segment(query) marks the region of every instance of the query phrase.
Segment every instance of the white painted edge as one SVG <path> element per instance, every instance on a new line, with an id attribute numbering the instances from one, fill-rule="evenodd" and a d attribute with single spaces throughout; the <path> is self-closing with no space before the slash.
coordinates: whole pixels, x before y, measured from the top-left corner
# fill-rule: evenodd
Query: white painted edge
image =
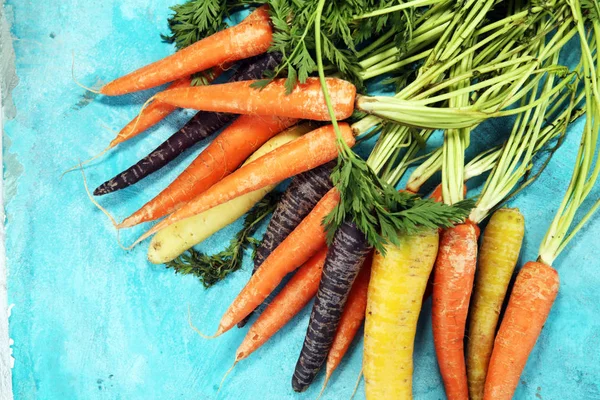
<path id="1" fill-rule="evenodd" d="M 3 163 L 3 125 L 4 114 L 1 100 L 0 103 L 0 207 L 0 400 L 13 400 L 12 381 L 12 368 L 14 359 L 12 358 L 11 341 L 9 334 L 9 323 L 10 309 L 8 303 L 8 283 L 7 279 L 8 273 L 5 250 L 5 214 L 3 196 L 3 182 L 4 178 Z M 2 89 L 0 84 L 0 99 L 2 99 Z M 0 0 L 0 7 L 3 7 L 4 0 Z M 0 13 L 0 18 L 4 18 L 3 13 Z M 0 21 L 1 24 L 6 21 Z"/>
<path id="2" fill-rule="evenodd" d="M 5 245 L 5 220 L 4 203 L 2 200 L 0 210 L 0 308 L 0 400 L 13 400 L 12 383 L 12 367 L 13 361 L 11 353 L 8 321 L 10 312 L 8 304 L 7 285 L 7 280 L 8 272 L 6 264 Z M 3 193 L 3 178 L 4 174 L 3 167 L 3 158 L 2 151 L 0 151 L 0 168 L 2 179 L 0 179 L 0 193 Z M 3 145 L 3 113 L 1 102 L 0 105 L 0 145 Z M 1 97 L 1 87 L 0 89 L 0 99 Z"/>

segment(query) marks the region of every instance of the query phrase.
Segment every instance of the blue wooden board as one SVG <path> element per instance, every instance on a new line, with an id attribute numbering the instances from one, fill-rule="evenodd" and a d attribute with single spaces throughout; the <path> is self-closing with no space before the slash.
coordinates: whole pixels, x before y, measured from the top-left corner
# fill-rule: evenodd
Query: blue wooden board
<path id="1" fill-rule="evenodd" d="M 172 46 L 161 42 L 159 34 L 167 31 L 166 20 L 172 0 L 35 1 L 31 0 L 9 0 L 19 85 L 13 91 L 17 117 L 5 123 L 5 165 L 9 302 L 14 304 L 10 324 L 14 359 L 13 382 L 15 399 L 260 399 L 271 400 L 316 398 L 323 380 L 321 375 L 308 392 L 295 395 L 289 382 L 301 347 L 309 313 L 309 307 L 247 360 L 238 364 L 217 395 L 218 385 L 247 329 L 235 330 L 216 340 L 203 340 L 187 325 L 188 306 L 195 322 L 203 331 L 214 331 L 223 312 L 248 279 L 251 265 L 247 256 L 244 269 L 208 291 L 194 278 L 181 276 L 146 261 L 146 243 L 127 253 L 117 247 L 114 230 L 104 216 L 88 202 L 78 172 L 59 179 L 61 172 L 101 150 L 114 134 L 102 128 L 103 124 L 117 130 L 133 117 L 149 93 L 113 98 L 96 97 L 75 85 L 71 77 L 71 60 L 75 54 L 75 75 L 84 83 L 96 86 L 173 52 Z M 555 263 L 562 281 L 560 293 L 539 341 L 530 358 L 517 392 L 516 399 L 600 399 L 600 321 L 599 220 L 595 217 Z M 522 261 L 534 259 L 541 240 L 568 183 L 583 121 L 570 128 L 568 142 L 561 148 L 540 180 L 509 204 L 520 208 L 526 217 L 527 229 Z M 182 110 L 142 137 L 127 143 L 86 170 L 92 188 L 127 167 L 153 149 L 192 115 Z M 444 399 L 432 343 L 430 302 L 425 303 L 416 340 L 414 389 L 415 399 Z M 127 216 L 168 184 L 201 149 L 197 147 L 169 167 L 129 189 L 101 198 L 101 203 L 117 217 Z M 349 399 L 361 367 L 361 343 L 358 339 L 332 379 L 322 399 Z M 472 153 L 497 140 L 511 128 L 505 120 L 486 123 L 475 132 Z M 241 221 L 204 242 L 200 249 L 212 252 L 224 247 Z M 147 226 L 125 232 L 122 239 L 128 243 Z M 362 383 L 355 398 L 364 399 Z"/>

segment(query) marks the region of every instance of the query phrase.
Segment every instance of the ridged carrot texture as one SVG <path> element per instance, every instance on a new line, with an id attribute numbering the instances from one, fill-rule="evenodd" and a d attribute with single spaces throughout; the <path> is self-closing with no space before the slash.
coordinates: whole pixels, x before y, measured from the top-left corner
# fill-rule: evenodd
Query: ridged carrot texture
<path id="1" fill-rule="evenodd" d="M 156 225 L 136 241 L 136 243 L 146 238 L 160 230 L 180 220 L 195 215 L 247 193 L 278 182 L 321 165 L 336 158 L 338 154 L 338 148 L 336 136 L 332 126 L 328 125 L 315 130 L 285 145 L 242 167 L 226 177 L 192 200 Z M 339 126 L 344 140 L 349 146 L 353 146 L 355 142 L 352 130 L 348 124 L 342 122 Z"/>
<path id="2" fill-rule="evenodd" d="M 486 379 L 484 396 L 484 400 L 508 400 L 512 399 L 527 360 L 539 336 L 553 304 L 559 289 L 559 278 L 557 272 L 551 266 L 538 262 L 528 262 L 523 267 L 517 277 L 502 321 L 495 341 Z"/>
<path id="3" fill-rule="evenodd" d="M 233 302 L 222 318 L 219 325 L 216 335 L 219 335 L 227 331 L 253 311 L 279 284 L 285 276 L 306 262 L 321 248 L 326 244 L 326 236 L 322 222 L 323 218 L 331 212 L 339 202 L 339 194 L 335 188 L 319 201 L 313 210 L 298 226 L 270 255 L 252 277 Z"/>
<path id="4" fill-rule="evenodd" d="M 178 108 L 168 104 L 153 101 L 145 108 L 141 114 L 133 119 L 124 127 L 120 130 L 115 139 L 111 141 L 108 147 L 110 149 L 138 135 L 161 121 Z M 169 87 L 168 85 L 167 90 L 185 87 L 189 87 L 191 84 L 191 77 L 185 77 L 173 82 Z"/>
<path id="5" fill-rule="evenodd" d="M 252 274 L 254 273 L 271 253 L 299 224 L 305 218 L 318 202 L 333 186 L 330 175 L 336 163 L 334 160 L 308 171 L 302 173 L 294 177 L 289 185 L 282 195 L 271 217 L 260 245 L 256 249 Z M 238 328 L 244 327 L 251 314 L 237 324 Z"/>
<path id="6" fill-rule="evenodd" d="M 161 264 L 173 260 L 185 251 L 208 238 L 216 232 L 229 225 L 249 211 L 268 193 L 277 185 L 270 185 L 256 191 L 251 192 L 199 214 L 176 223 L 159 232 L 153 237 L 148 250 L 148 260 L 155 264 Z M 308 132 L 311 127 L 307 124 L 299 124 L 280 133 L 268 141 L 256 151 L 246 160 L 246 164 Z"/>
<path id="7" fill-rule="evenodd" d="M 250 116 L 246 115 L 240 117 L 217 136 L 177 178 L 166 188 L 132 215 L 124 220 L 117 228 L 126 228 L 162 217 L 174 211 L 203 192 L 236 169 L 249 156 L 267 141 L 278 133 L 296 123 L 295 119 L 265 116 Z"/>
<path id="8" fill-rule="evenodd" d="M 196 72 L 203 71 L 216 66 L 251 57 L 266 52 L 272 42 L 272 30 L 267 6 L 259 8 L 249 15 L 242 23 L 216 33 L 156 62 L 152 63 L 113 81 L 102 87 L 100 93 L 111 96 L 120 95 L 151 88 L 191 75 Z"/>
<path id="9" fill-rule="evenodd" d="M 330 245 L 322 276 L 310 317 L 305 340 L 292 377 L 292 388 L 298 392 L 305 391 L 314 380 L 321 368 L 326 362 L 328 354 L 331 349 L 346 304 L 355 281 L 366 258 L 371 251 L 367 238 L 350 217 L 346 217 L 342 224 L 337 228 Z"/>
<path id="10" fill-rule="evenodd" d="M 448 400 L 468 400 L 469 397 L 463 344 L 468 310 L 474 279 L 477 257 L 477 233 L 474 225 L 467 223 L 444 230 L 441 237 L 438 255 L 435 265 L 432 311 L 432 321 L 434 342 L 437 358 Z"/>
<path id="11" fill-rule="evenodd" d="M 505 208 L 497 211 L 492 215 L 485 231 L 480 249 L 479 258 L 472 302 L 467 340 L 467 371 L 470 400 L 482 400 L 484 395 L 484 385 L 497 327 L 499 316 L 509 283 L 518 260 L 524 234 L 524 218 L 518 209 L 512 209 Z"/>
<path id="12" fill-rule="evenodd" d="M 347 352 L 365 318 L 365 312 L 367 304 L 367 295 L 370 278 L 372 260 L 373 256 L 369 255 L 365 261 L 352 287 L 342 314 L 326 363 L 326 372 L 324 386 L 325 386 Z"/>
<path id="13" fill-rule="evenodd" d="M 304 84 L 299 84 L 288 94 L 285 85 L 285 79 L 277 79 L 261 89 L 252 88 L 252 84 L 256 81 L 244 81 L 213 85 L 174 89 L 158 93 L 153 99 L 182 108 L 189 108 L 198 110 L 242 114 L 275 115 L 301 119 L 329 121 L 330 117 L 319 79 L 315 78 L 308 78 Z M 336 117 L 340 121 L 351 116 L 354 110 L 356 91 L 355 86 L 349 82 L 336 78 L 326 78 L 326 83 Z"/>
<path id="14" fill-rule="evenodd" d="M 248 331 L 242 343 L 236 351 L 236 362 L 245 358 L 261 346 L 297 314 L 314 296 L 317 292 L 322 270 L 327 254 L 327 248 L 325 245 L 299 269 L 258 318 Z"/>
<path id="15" fill-rule="evenodd" d="M 370 400 L 391 399 L 412 399 L 413 354 L 417 323 L 427 282 L 435 262 L 438 251 L 439 235 L 437 230 L 428 230 L 412 235 L 403 234 L 399 236 L 399 246 L 387 245 L 385 257 L 378 253 L 374 255 L 368 293 L 365 327 L 363 370 L 365 381 L 366 398 Z"/>

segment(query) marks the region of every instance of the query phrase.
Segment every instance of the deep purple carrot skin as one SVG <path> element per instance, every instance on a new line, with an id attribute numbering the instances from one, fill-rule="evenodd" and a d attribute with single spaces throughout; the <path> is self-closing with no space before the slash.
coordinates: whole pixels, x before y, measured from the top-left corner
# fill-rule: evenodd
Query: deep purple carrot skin
<path id="1" fill-rule="evenodd" d="M 324 165 L 295 176 L 290 184 L 281 197 L 269 223 L 262 241 L 256 252 L 252 274 L 254 274 L 258 268 L 277 246 L 292 232 L 314 207 L 317 203 L 333 186 L 330 175 L 337 162 L 332 161 Z M 236 325 L 240 328 L 245 326 L 252 313 Z"/>
<path id="2" fill-rule="evenodd" d="M 297 392 L 301 392 L 307 389 L 314 379 L 326 360 L 335 336 L 343 310 L 353 283 L 366 257 L 371 250 L 366 238 L 353 222 L 347 220 L 336 231 L 332 244 L 329 248 L 319 287 L 311 315 L 305 341 L 292 378 L 292 387 Z"/>
<path id="3" fill-rule="evenodd" d="M 232 121 L 238 116 L 231 114 L 200 111 L 179 130 L 145 157 L 129 168 L 102 184 L 94 190 L 94 195 L 98 196 L 107 194 L 127 187 L 136 183 L 142 179 L 159 170 L 195 144 L 207 138 Z M 266 70 L 271 70 L 281 63 L 281 53 L 273 52 L 254 57 L 245 61 L 229 80 L 230 82 L 257 79 L 261 78 Z"/>

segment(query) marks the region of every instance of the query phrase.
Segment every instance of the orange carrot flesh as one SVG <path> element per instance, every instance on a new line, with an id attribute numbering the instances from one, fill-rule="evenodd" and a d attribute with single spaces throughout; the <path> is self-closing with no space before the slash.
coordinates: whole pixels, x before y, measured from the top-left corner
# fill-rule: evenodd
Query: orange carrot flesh
<path id="1" fill-rule="evenodd" d="M 256 81 L 242 81 L 213 85 L 174 89 L 159 93 L 155 96 L 155 100 L 170 104 L 182 108 L 188 108 L 206 111 L 242 114 L 275 115 L 293 118 L 326 121 L 330 118 L 320 82 L 318 78 L 308 78 L 304 84 L 298 84 L 291 93 L 286 93 L 285 79 L 276 79 L 260 90 L 250 87 Z M 356 92 L 355 86 L 349 82 L 336 78 L 326 78 L 326 82 L 335 114 L 337 120 L 344 120 L 353 114 Z"/>
<path id="2" fill-rule="evenodd" d="M 100 91 L 103 95 L 115 96 L 152 88 L 191 75 L 196 72 L 206 70 L 212 67 L 262 54 L 270 47 L 272 39 L 272 29 L 270 25 L 270 19 L 267 7 L 260 7 L 247 17 L 242 23 L 216 33 L 156 62 L 150 64 L 113 81 L 102 87 Z"/>
<path id="3" fill-rule="evenodd" d="M 239 294 L 221 319 L 217 333 L 219 335 L 227 331 L 258 307 L 277 286 L 285 276 L 307 261 L 322 247 L 326 244 L 326 236 L 322 221 L 337 205 L 340 199 L 337 189 L 333 188 L 319 201 L 313 210 L 296 228 L 266 259 Z"/>
<path id="4" fill-rule="evenodd" d="M 222 132 L 170 185 L 136 212 L 119 224 L 117 228 L 125 228 L 162 217 L 172 212 L 210 187 L 235 170 L 249 156 L 273 136 L 296 123 L 297 120 L 286 118 L 263 116 L 241 116 Z"/>
<path id="5" fill-rule="evenodd" d="M 271 152 L 244 166 L 227 176 L 153 227 L 136 241 L 141 241 L 167 226 L 188 217 L 195 215 L 240 196 L 263 187 L 280 182 L 290 177 L 312 169 L 336 158 L 338 154 L 336 134 L 332 126 L 328 125 L 315 130 Z M 340 123 L 339 127 L 343 138 L 349 146 L 353 146 L 355 142 L 351 127 L 346 123 Z"/>
<path id="6" fill-rule="evenodd" d="M 249 330 L 242 343 L 236 351 L 236 362 L 245 358 L 261 346 L 297 314 L 314 296 L 318 289 L 323 266 L 327 255 L 327 249 L 325 245 L 299 269 L 281 291 L 261 314 Z"/>
<path id="7" fill-rule="evenodd" d="M 501 325 L 494 343 L 485 384 L 484 400 L 508 400 L 512 399 L 527 360 L 538 338 L 559 290 L 559 278 L 556 270 L 545 264 L 538 262 L 527 262 L 517 276 Z"/>
<path id="8" fill-rule="evenodd" d="M 351 289 L 346 305 L 342 314 L 338 328 L 326 362 L 326 381 L 330 378 L 332 374 L 339 365 L 344 356 L 348 350 L 362 323 L 365 318 L 365 312 L 367 305 L 367 297 L 370 275 L 372 259 L 372 252 L 364 263 Z"/>
<path id="9" fill-rule="evenodd" d="M 178 108 L 168 104 L 152 101 L 143 111 L 138 118 L 137 116 L 132 120 L 120 131 L 115 139 L 109 144 L 109 149 L 136 136 L 155 125 Z M 191 84 L 191 77 L 185 77 L 173 82 L 166 90 L 185 87 L 189 87 Z"/>
<path id="10" fill-rule="evenodd" d="M 477 256 L 477 237 L 475 227 L 471 224 L 461 224 L 443 231 L 440 241 L 438 256 L 436 260 L 433 291 L 432 319 L 434 342 L 437 357 L 448 400 L 469 400 L 464 352 L 464 338 L 469 302 L 473 285 Z"/>

